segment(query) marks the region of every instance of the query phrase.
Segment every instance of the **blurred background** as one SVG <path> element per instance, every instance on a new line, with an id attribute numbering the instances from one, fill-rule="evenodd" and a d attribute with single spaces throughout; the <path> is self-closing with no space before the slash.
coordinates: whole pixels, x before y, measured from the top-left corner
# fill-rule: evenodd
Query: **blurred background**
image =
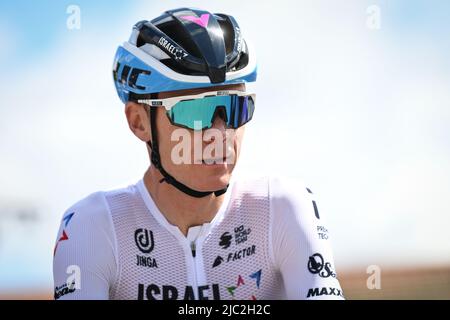
<path id="1" fill-rule="evenodd" d="M 123 106 L 115 93 L 111 71 L 115 48 L 129 37 L 133 24 L 141 19 L 149 20 L 168 9 L 190 6 L 231 14 L 237 19 L 245 37 L 256 46 L 259 64 L 257 110 L 253 121 L 248 125 L 238 175 L 264 174 L 296 177 L 304 180 L 318 197 L 318 207 L 330 230 L 336 266 L 347 299 L 450 299 L 450 26 L 448 1 L 388 0 L 228 1 L 79 1 L 0 1 L 0 151 L 0 299 L 27 298 L 49 299 L 53 296 L 52 253 L 61 216 L 69 206 L 92 192 L 126 186 L 140 179 L 149 164 L 145 145 L 133 136 L 127 127 Z"/>

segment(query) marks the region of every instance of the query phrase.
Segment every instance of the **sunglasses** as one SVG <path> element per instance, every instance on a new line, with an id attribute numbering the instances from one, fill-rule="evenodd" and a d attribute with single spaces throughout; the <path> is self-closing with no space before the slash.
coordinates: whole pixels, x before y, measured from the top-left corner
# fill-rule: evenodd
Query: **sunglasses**
<path id="1" fill-rule="evenodd" d="M 212 127 L 216 116 L 221 116 L 225 122 L 227 127 L 236 129 L 250 121 L 252 119 L 255 107 L 255 101 L 256 95 L 253 93 L 248 93 L 236 90 L 230 90 L 226 91 L 218 91 L 206 92 L 195 95 L 173 97 L 162 99 L 148 99 L 136 100 L 140 103 L 143 103 L 152 107 L 159 107 L 163 106 L 170 121 L 174 125 L 190 129 L 197 130 L 208 129 Z"/>

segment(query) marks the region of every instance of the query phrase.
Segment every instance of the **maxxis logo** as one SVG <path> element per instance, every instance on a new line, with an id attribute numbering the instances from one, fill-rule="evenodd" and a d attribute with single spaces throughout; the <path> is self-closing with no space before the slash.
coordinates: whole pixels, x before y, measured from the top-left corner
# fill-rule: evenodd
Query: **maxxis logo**
<path id="1" fill-rule="evenodd" d="M 324 295 L 331 296 L 336 296 L 344 298 L 343 294 L 341 289 L 337 288 L 329 287 L 322 287 L 320 288 L 310 288 L 308 291 L 306 298 L 315 297 Z"/>

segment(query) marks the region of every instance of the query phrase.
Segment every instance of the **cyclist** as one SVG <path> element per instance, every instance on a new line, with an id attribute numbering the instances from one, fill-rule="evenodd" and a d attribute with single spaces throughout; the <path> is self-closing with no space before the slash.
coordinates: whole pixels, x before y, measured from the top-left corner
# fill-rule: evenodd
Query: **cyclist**
<path id="1" fill-rule="evenodd" d="M 256 78 L 255 53 L 245 40 L 235 19 L 229 15 L 188 8 L 167 11 L 151 21 L 140 21 L 134 26 L 130 39 L 117 49 L 113 69 L 113 76 L 118 95 L 124 104 L 128 125 L 135 136 L 147 144 L 151 164 L 141 180 L 124 188 L 94 193 L 76 203 L 64 213 L 54 251 L 54 271 L 55 299 L 342 299 L 343 295 L 334 268 L 328 233 L 311 190 L 298 181 L 276 178 L 241 179 L 231 176 L 239 155 L 245 126 L 252 118 L 255 106 L 255 94 L 250 89 Z"/>

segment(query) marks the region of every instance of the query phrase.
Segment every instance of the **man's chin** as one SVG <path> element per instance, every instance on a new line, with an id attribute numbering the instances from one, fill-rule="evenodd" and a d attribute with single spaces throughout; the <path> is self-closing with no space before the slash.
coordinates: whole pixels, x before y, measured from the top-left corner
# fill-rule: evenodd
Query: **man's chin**
<path id="1" fill-rule="evenodd" d="M 224 189 L 228 185 L 230 181 L 231 176 L 232 175 L 227 173 L 219 176 L 211 176 L 207 178 L 201 179 L 203 180 L 199 183 L 197 183 L 197 190 L 200 191 L 214 191 Z"/>

